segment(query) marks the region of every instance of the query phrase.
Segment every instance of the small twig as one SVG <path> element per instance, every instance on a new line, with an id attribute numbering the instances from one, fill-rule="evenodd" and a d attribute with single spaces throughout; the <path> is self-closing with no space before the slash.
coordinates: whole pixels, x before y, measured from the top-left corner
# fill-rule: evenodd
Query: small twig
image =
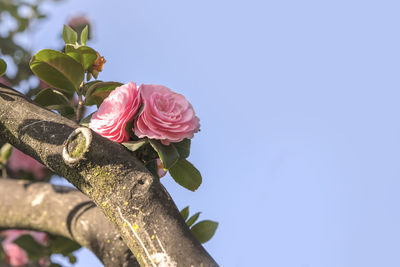
<path id="1" fill-rule="evenodd" d="M 78 104 L 76 116 L 76 122 L 79 123 L 82 117 L 83 109 L 83 103 L 84 103 L 82 98 L 83 90 L 83 86 L 84 84 L 83 81 L 79 89 L 78 96 Z"/>

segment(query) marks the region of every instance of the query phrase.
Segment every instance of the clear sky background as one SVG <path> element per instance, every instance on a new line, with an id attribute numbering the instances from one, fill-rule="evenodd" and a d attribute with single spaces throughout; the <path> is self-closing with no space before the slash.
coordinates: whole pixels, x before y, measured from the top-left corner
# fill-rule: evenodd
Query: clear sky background
<path id="1" fill-rule="evenodd" d="M 212 219 L 220 223 L 216 236 L 204 246 L 221 266 L 328 267 L 353 267 L 400 266 L 400 104 L 399 77 L 400 72 L 399 1 L 341 1 L 320 1 L 214 0 L 192 1 L 165 0 L 127 1 L 71 0 L 46 6 L 50 19 L 38 25 L 38 31 L 31 40 L 32 49 L 59 48 L 62 25 L 72 14 L 85 13 L 93 20 L 95 39 L 90 44 L 108 59 L 100 79 L 127 82 L 162 84 L 184 95 L 190 100 L 201 120 L 201 132 L 194 137 L 190 160 L 201 170 L 204 181 L 199 191 L 192 193 L 175 184 L 169 176 L 162 179 L 180 209 L 189 204 L 192 212 L 202 211 L 201 219 Z M 81 251 L 77 266 L 102 266 L 86 251 Z"/>

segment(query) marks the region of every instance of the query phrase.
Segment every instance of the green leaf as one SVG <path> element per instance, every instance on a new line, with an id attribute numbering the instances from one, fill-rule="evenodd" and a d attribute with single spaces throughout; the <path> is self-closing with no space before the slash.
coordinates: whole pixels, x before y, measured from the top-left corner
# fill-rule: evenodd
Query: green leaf
<path id="1" fill-rule="evenodd" d="M 54 110 L 55 110 L 61 115 L 70 119 L 74 118 L 76 113 L 76 112 L 75 108 L 69 105 L 51 105 L 46 107 L 49 109 Z"/>
<path id="2" fill-rule="evenodd" d="M 212 238 L 215 233 L 218 226 L 218 223 L 210 220 L 205 220 L 198 223 L 191 228 L 192 233 L 196 236 L 200 243 L 204 243 L 208 241 Z"/>
<path id="3" fill-rule="evenodd" d="M 84 103 L 88 106 L 95 105 L 95 104 L 99 107 L 104 100 L 106 98 L 107 98 L 110 93 L 118 87 L 122 85 L 122 83 L 116 82 L 101 82 L 95 81 L 86 89 L 85 99 Z"/>
<path id="4" fill-rule="evenodd" d="M 51 88 L 47 88 L 47 89 L 42 90 L 35 96 L 34 101 L 35 102 L 42 106 L 46 107 L 50 105 L 68 105 L 70 102 L 68 98 L 60 92 L 52 89 Z"/>
<path id="5" fill-rule="evenodd" d="M 87 96 L 87 92 L 89 89 L 90 88 L 95 84 L 97 83 L 101 83 L 104 82 L 100 80 L 96 80 L 94 81 L 88 82 L 84 84 L 83 90 L 83 94 L 86 98 Z M 92 88 L 91 90 L 93 90 Z"/>
<path id="6" fill-rule="evenodd" d="M 202 178 L 200 173 L 190 162 L 185 159 L 180 159 L 178 162 L 169 169 L 169 171 L 172 177 L 177 183 L 186 188 L 192 191 L 195 191 L 200 185 L 202 181 Z"/>
<path id="7" fill-rule="evenodd" d="M 95 50 L 90 47 L 86 46 L 80 46 L 76 48 L 74 45 L 67 44 L 65 48 L 65 52 L 66 54 L 74 59 L 81 64 L 84 70 L 86 70 L 90 68 L 96 60 L 97 58 L 97 54 Z"/>
<path id="8" fill-rule="evenodd" d="M 85 46 L 86 46 L 87 41 L 88 37 L 88 25 L 86 25 L 82 31 L 81 34 L 81 44 Z"/>
<path id="9" fill-rule="evenodd" d="M 148 142 L 148 140 L 146 139 L 141 139 L 137 141 L 130 141 L 122 143 L 122 145 L 124 145 L 127 149 L 131 151 L 135 151 Z"/>
<path id="10" fill-rule="evenodd" d="M 180 212 L 184 220 L 186 221 L 187 217 L 188 219 L 189 213 L 189 206 L 187 206 L 180 211 Z"/>
<path id="11" fill-rule="evenodd" d="M 189 227 L 193 225 L 197 220 L 198 219 L 201 212 L 197 212 L 197 213 L 190 217 L 187 221 L 188 222 L 186 222 Z"/>
<path id="12" fill-rule="evenodd" d="M 34 74 L 46 83 L 53 87 L 57 88 L 68 93 L 72 93 L 79 90 L 80 85 L 83 80 L 84 76 L 84 70 L 82 65 L 69 56 L 63 53 L 54 50 L 48 49 L 44 49 L 35 54 L 32 58 L 30 62 L 30 67 Z"/>
<path id="13" fill-rule="evenodd" d="M 133 139 L 135 140 L 135 136 L 133 131 L 134 121 L 135 118 L 133 118 L 131 119 L 127 122 L 125 127 L 125 131 L 128 132 L 129 136 Z M 138 141 L 137 139 L 136 141 Z"/>
<path id="14" fill-rule="evenodd" d="M 12 148 L 13 148 L 11 144 L 7 143 L 6 143 L 1 147 L 0 152 L 0 164 L 3 160 L 4 163 L 7 162 L 12 153 Z"/>
<path id="15" fill-rule="evenodd" d="M 23 235 L 19 237 L 13 242 L 16 244 L 27 252 L 29 259 L 34 260 L 40 259 L 41 258 L 50 254 L 50 252 L 48 248 L 35 241 L 35 239 L 30 235 Z"/>
<path id="16" fill-rule="evenodd" d="M 178 151 L 179 154 L 181 159 L 185 159 L 185 158 L 189 157 L 190 153 L 190 149 L 191 141 L 190 139 L 185 139 L 180 142 L 176 143 L 173 143 L 173 144 Z"/>
<path id="17" fill-rule="evenodd" d="M 64 237 L 58 236 L 51 236 L 50 241 L 50 248 L 52 252 L 52 253 L 61 254 L 64 256 L 67 256 L 73 252 L 81 248 L 81 246 L 77 243 L 76 242 Z"/>
<path id="18" fill-rule="evenodd" d="M 0 59 L 0 76 L 3 76 L 5 74 L 7 67 L 7 66 L 6 62 L 2 59 Z"/>
<path id="19" fill-rule="evenodd" d="M 163 163 L 165 169 L 169 169 L 175 165 L 179 159 L 179 154 L 177 150 L 173 144 L 168 145 L 168 146 L 164 145 L 158 140 L 153 139 L 149 139 L 149 141 L 151 145 L 157 153 L 159 157 Z"/>
<path id="20" fill-rule="evenodd" d="M 70 27 L 66 25 L 64 25 L 63 30 L 63 39 L 66 45 L 67 44 L 75 44 L 77 41 L 77 37 L 78 39 L 77 33 Z"/>
<path id="21" fill-rule="evenodd" d="M 68 98 L 60 92 L 57 91 L 50 88 L 47 88 L 47 89 L 40 91 L 38 95 L 37 94 L 34 100 L 34 101 L 40 105 L 49 109 L 54 110 L 55 110 L 61 115 L 68 118 L 74 118 L 75 116 L 76 111 L 74 107 L 72 107 Z"/>

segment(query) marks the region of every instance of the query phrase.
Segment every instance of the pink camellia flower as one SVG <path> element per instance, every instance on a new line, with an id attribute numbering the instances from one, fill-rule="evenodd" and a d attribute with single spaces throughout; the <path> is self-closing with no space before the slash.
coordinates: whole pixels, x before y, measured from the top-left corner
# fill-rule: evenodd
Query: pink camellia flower
<path id="1" fill-rule="evenodd" d="M 198 132 L 200 127 L 199 118 L 195 116 L 195 113 L 191 105 L 183 95 L 172 92 L 169 88 L 161 85 L 141 85 L 140 89 L 143 100 L 144 106 L 143 110 L 136 120 L 135 123 L 134 131 L 137 136 L 141 138 L 146 136 L 153 139 L 159 139 L 164 145 L 168 145 L 172 142 L 179 142 L 186 138 L 191 139 L 195 133 Z"/>
<path id="2" fill-rule="evenodd" d="M 125 142 L 129 140 L 129 134 L 125 129 L 128 122 L 135 116 L 139 109 L 141 104 L 141 99 L 139 91 L 134 81 L 117 88 L 113 91 L 110 94 L 101 104 L 97 112 L 94 113 L 89 124 L 89 128 L 106 138 L 119 143 Z"/>
<path id="3" fill-rule="evenodd" d="M 25 154 L 19 150 L 15 148 L 13 148 L 13 150 L 8 162 L 8 165 L 10 169 L 13 173 L 17 173 L 22 170 L 22 171 L 29 172 L 33 174 L 35 178 L 39 180 L 45 178 L 46 174 L 46 167 L 31 157 Z"/>

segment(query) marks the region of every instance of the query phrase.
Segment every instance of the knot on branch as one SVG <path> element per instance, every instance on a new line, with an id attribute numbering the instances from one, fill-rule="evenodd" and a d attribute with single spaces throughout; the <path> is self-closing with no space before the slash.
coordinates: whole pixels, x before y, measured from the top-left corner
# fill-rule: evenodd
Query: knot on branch
<path id="1" fill-rule="evenodd" d="M 86 159 L 85 156 L 88 151 L 92 141 L 92 133 L 90 129 L 85 127 L 81 127 L 76 129 L 72 132 L 64 143 L 63 148 L 62 156 L 64 161 L 69 165 L 75 165 L 81 161 Z"/>

